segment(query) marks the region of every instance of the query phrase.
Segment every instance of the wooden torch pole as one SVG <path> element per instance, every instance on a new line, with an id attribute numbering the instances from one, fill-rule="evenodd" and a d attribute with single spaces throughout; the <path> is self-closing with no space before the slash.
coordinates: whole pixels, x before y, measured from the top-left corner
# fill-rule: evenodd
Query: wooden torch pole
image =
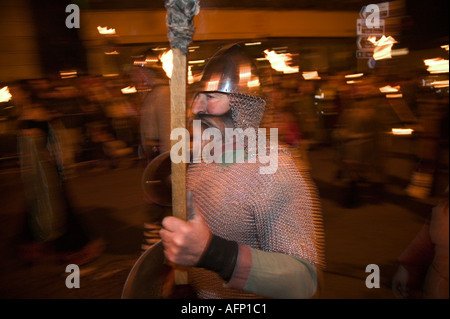
<path id="1" fill-rule="evenodd" d="M 199 0 L 165 0 L 165 6 L 167 9 L 167 14 L 166 21 L 168 29 L 168 36 L 173 54 L 173 70 L 170 84 L 171 94 L 171 130 L 179 128 L 186 132 L 186 95 L 187 73 L 187 58 L 188 46 L 191 42 L 194 31 L 193 20 L 194 16 L 199 13 Z M 181 163 L 174 163 L 172 160 L 172 203 L 173 215 L 186 221 L 187 217 L 186 180 L 186 163 L 182 161 Z M 187 284 L 188 282 L 186 271 L 175 269 L 175 284 L 180 285 Z M 173 146 L 178 141 L 171 141 Z M 186 137 L 189 144 L 189 137 Z"/>
<path id="2" fill-rule="evenodd" d="M 173 70 L 170 87 L 171 89 L 171 129 L 180 128 L 186 128 L 186 57 L 179 49 L 175 48 L 173 51 Z M 172 185 L 172 202 L 173 216 L 186 220 L 187 216 L 186 187 L 186 165 L 184 162 L 176 163 L 172 163 L 171 171 Z M 183 284 L 187 284 L 187 275 L 185 271 L 177 269 L 175 272 L 175 284 L 181 285 Z M 172 141 L 172 147 L 176 141 Z"/>

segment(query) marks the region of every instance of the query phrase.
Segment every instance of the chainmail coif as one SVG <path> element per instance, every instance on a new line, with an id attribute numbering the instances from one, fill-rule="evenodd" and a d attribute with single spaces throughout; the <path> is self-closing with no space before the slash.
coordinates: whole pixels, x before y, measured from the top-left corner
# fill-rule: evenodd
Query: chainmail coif
<path id="1" fill-rule="evenodd" d="M 232 93 L 229 94 L 230 100 L 230 105 L 232 112 L 232 116 L 235 128 L 241 128 L 244 130 L 248 128 L 258 128 L 261 122 L 265 109 L 266 101 L 260 97 L 255 96 L 247 94 Z"/>

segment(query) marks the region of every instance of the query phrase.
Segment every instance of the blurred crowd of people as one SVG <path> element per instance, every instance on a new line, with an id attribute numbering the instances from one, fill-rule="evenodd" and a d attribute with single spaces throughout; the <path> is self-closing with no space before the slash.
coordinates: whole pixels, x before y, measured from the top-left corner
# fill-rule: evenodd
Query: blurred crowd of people
<path id="1" fill-rule="evenodd" d="M 417 170 L 412 178 L 412 183 L 427 184 L 427 190 L 421 191 L 414 185 L 408 189 L 411 196 L 426 197 L 431 186 L 429 177 L 435 173 L 440 149 L 448 140 L 448 127 L 445 123 L 448 116 L 448 86 L 438 90 L 426 84 L 427 75 L 419 73 L 397 74 L 371 74 L 352 79 L 346 78 L 350 71 L 331 74 L 321 74 L 321 79 L 305 81 L 298 75 L 275 75 L 267 115 L 263 124 L 267 127 L 278 127 L 280 141 L 290 146 L 307 162 L 307 149 L 323 145 L 335 147 L 339 170 L 336 177 L 345 181 L 351 197 L 357 194 L 357 183 L 370 180 L 379 187 L 385 180 L 382 164 L 386 144 L 392 136 L 391 128 L 412 128 L 416 144 Z M 125 76 L 108 77 L 94 76 L 82 76 L 65 79 L 34 79 L 18 81 L 9 86 L 14 107 L 2 111 L 2 149 L 0 157 L 6 158 L 15 151 L 15 137 L 22 120 L 50 118 L 58 140 L 62 167 L 68 178 L 74 173 L 78 163 L 91 162 L 100 168 L 117 167 L 124 158 L 144 158 L 151 148 L 148 136 L 154 133 L 167 144 L 168 136 L 159 136 L 163 133 L 142 123 L 152 123 L 152 116 L 163 116 L 145 106 L 144 99 L 152 87 L 145 88 L 136 74 L 131 73 Z M 397 88 L 400 98 L 388 98 L 387 94 L 380 91 L 384 87 Z M 124 94 L 121 90 L 138 86 L 139 93 Z M 158 102 L 169 99 L 165 97 L 151 97 Z M 348 198 L 348 204 L 352 205 L 356 198 Z M 157 123 L 168 123 L 158 118 Z M 159 83 L 154 90 L 161 91 Z M 150 78 L 145 75 L 145 83 Z"/>
<path id="2" fill-rule="evenodd" d="M 438 77 L 419 72 L 404 74 L 382 74 L 358 77 L 354 80 L 343 73 L 330 76 L 320 81 L 304 81 L 298 86 L 298 81 L 280 82 L 274 95 L 273 125 L 279 127 L 280 139 L 286 144 L 298 150 L 301 157 L 307 160 L 309 150 L 318 145 L 329 145 L 335 150 L 335 159 L 338 169 L 336 173 L 337 190 L 341 190 L 341 204 L 348 208 L 356 208 L 366 197 L 378 201 L 384 199 L 384 186 L 389 180 L 385 162 L 393 145 L 394 129 L 398 129 L 412 138 L 411 157 L 416 163 L 405 191 L 411 197 L 422 199 L 435 195 L 440 199 L 427 217 L 422 229 L 398 257 L 398 269 L 392 280 L 392 288 L 397 298 L 414 299 L 418 298 L 449 299 L 448 274 L 449 270 L 448 257 L 448 183 L 439 189 L 437 182 L 440 173 L 448 169 L 448 128 L 448 75 L 443 76 L 446 85 L 435 87 L 429 83 L 438 83 Z M 391 97 L 386 92 L 395 93 Z"/>
<path id="3" fill-rule="evenodd" d="M 400 74 L 383 71 L 355 78 L 349 78 L 350 71 L 330 74 L 320 74 L 321 79 L 303 80 L 299 74 L 289 75 L 275 75 L 264 126 L 269 127 L 278 127 L 280 141 L 290 146 L 308 163 L 307 149 L 322 145 L 333 146 L 336 151 L 336 160 L 340 168 L 336 175 L 348 189 L 348 206 L 357 203 L 358 183 L 370 181 L 379 189 L 385 181 L 383 162 L 387 145 L 392 137 L 392 128 L 411 128 L 417 160 L 417 167 L 411 177 L 411 186 L 407 189 L 411 196 L 426 198 L 430 193 L 433 182 L 432 177 L 436 172 L 439 154 L 448 141 L 448 87 L 437 89 L 429 85 L 425 72 Z M 164 139 L 164 152 L 168 147 L 168 127 L 162 127 L 169 120 L 161 120 L 161 112 L 152 110 L 144 100 L 153 88 L 148 83 L 152 77 L 146 75 L 140 80 L 136 72 L 121 76 L 110 77 L 92 76 L 80 76 L 67 79 L 52 79 L 48 78 L 23 80 L 8 86 L 13 97 L 12 106 L 2 110 L 2 142 L 1 159 L 7 158 L 16 151 L 15 137 L 23 120 L 50 118 L 57 137 L 61 165 L 67 178 L 73 175 L 78 163 L 94 163 L 97 168 L 118 167 L 123 159 L 148 157 L 153 148 L 151 139 Z M 388 98 L 388 93 L 380 92 L 383 87 L 396 88 L 400 98 Z M 168 96 L 160 97 L 153 94 L 153 103 L 163 101 L 168 108 Z M 123 94 L 122 89 L 138 87 L 138 92 Z M 161 84 L 156 84 L 155 91 L 161 92 Z M 168 85 L 163 94 L 168 95 Z M 165 119 L 170 116 L 166 110 Z M 149 157 L 155 157 L 159 151 Z"/>
<path id="4" fill-rule="evenodd" d="M 403 74 L 382 70 L 371 74 L 354 74 L 347 72 L 321 75 L 321 79 L 312 81 L 300 80 L 298 76 L 281 78 L 275 81 L 275 87 L 272 98 L 273 102 L 271 115 L 268 119 L 268 125 L 279 129 L 280 141 L 291 146 L 307 161 L 309 150 L 319 146 L 331 147 L 335 150 L 337 167 L 336 180 L 342 187 L 342 205 L 353 208 L 361 203 L 360 190 L 368 185 L 373 199 L 381 199 L 384 184 L 388 181 L 386 174 L 385 160 L 391 151 L 394 139 L 407 139 L 413 143 L 409 156 L 418 163 L 411 174 L 411 181 L 406 190 L 411 197 L 425 198 L 435 191 L 435 178 L 443 159 L 442 154 L 448 147 L 448 87 L 436 88 L 430 85 L 430 76 L 424 72 L 410 72 Z M 392 129 L 399 129 L 398 133 Z"/>
<path id="5" fill-rule="evenodd" d="M 118 158 L 131 154 L 137 145 L 139 137 L 138 115 L 139 111 L 135 103 L 122 94 L 121 89 L 125 87 L 121 79 L 108 80 L 101 77 L 93 77 L 88 76 L 71 79 L 54 80 L 47 78 L 22 80 L 8 86 L 13 98 L 13 106 L 8 113 L 8 129 L 3 135 L 16 135 L 20 129 L 23 122 L 28 120 L 45 121 L 51 121 L 52 127 L 57 134 L 60 159 L 66 174 L 71 175 L 76 163 L 95 160 L 112 167 L 116 166 Z M 1 153 L 9 151 L 5 150 Z"/>
<path id="6" fill-rule="evenodd" d="M 18 256 L 25 261 L 30 262 L 44 258 L 56 258 L 64 262 L 82 265 L 91 261 L 101 255 L 105 248 L 103 239 L 94 237 L 80 218 L 67 187 L 67 180 L 77 175 L 77 163 L 92 163 L 92 168 L 117 168 L 123 159 L 132 157 L 139 149 L 139 111 L 135 103 L 122 94 L 123 83 L 122 79 L 107 80 L 101 77 L 82 76 L 66 79 L 41 78 L 18 81 L 9 86 L 9 91 L 13 98 L 7 109 L 7 130 L 1 134 L 16 142 L 9 144 L 13 150 L 2 149 L 2 153 L 10 152 L 9 157 L 19 164 L 25 197 L 23 230 L 18 239 Z"/>

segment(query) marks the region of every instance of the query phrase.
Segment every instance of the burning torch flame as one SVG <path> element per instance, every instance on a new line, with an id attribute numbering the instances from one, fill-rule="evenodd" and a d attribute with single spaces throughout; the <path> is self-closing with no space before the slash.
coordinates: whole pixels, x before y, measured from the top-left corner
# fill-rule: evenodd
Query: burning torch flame
<path id="1" fill-rule="evenodd" d="M 430 59 L 424 60 L 425 65 L 429 66 L 428 67 L 427 71 L 433 74 L 440 73 L 448 73 L 449 71 L 449 60 L 447 60 L 440 58 L 433 58 L 435 59 Z"/>
<path id="2" fill-rule="evenodd" d="M 302 75 L 305 80 L 320 80 L 321 78 L 318 73 L 317 71 L 313 71 L 309 72 L 303 72 Z"/>
<path id="3" fill-rule="evenodd" d="M 266 50 L 264 52 L 272 67 L 274 69 L 277 71 L 282 72 L 285 74 L 299 73 L 299 66 L 295 67 L 289 66 L 286 64 L 292 60 L 291 56 L 293 55 L 289 54 L 278 54 L 274 51 Z"/>
<path id="4" fill-rule="evenodd" d="M 173 54 L 172 50 L 169 50 L 169 51 L 162 53 L 159 57 L 162 63 L 162 66 L 168 78 L 171 78 L 173 70 Z"/>
<path id="5" fill-rule="evenodd" d="M 403 98 L 403 94 L 399 93 L 398 94 L 394 94 L 390 93 L 391 94 L 386 94 L 386 98 L 392 99 L 399 98 Z"/>
<path id="6" fill-rule="evenodd" d="M 351 74 L 345 75 L 345 78 L 348 79 L 359 78 L 365 75 L 363 74 L 365 73 L 358 73 L 356 74 Z"/>
<path id="7" fill-rule="evenodd" d="M 98 26 L 97 29 L 100 34 L 107 35 L 116 34 L 116 32 L 114 28 L 111 28 Z"/>
<path id="8" fill-rule="evenodd" d="M 65 79 L 77 77 L 77 73 L 78 74 L 76 70 L 69 70 L 67 71 L 60 71 L 60 75 L 62 79 Z"/>
<path id="9" fill-rule="evenodd" d="M 194 76 L 193 78 L 192 68 L 190 65 L 188 68 L 188 84 L 193 84 L 195 81 Z"/>
<path id="10" fill-rule="evenodd" d="M 400 128 L 392 128 L 392 131 L 391 131 L 393 135 L 411 135 L 414 131 L 413 129 L 407 128 L 406 129 Z"/>
<path id="11" fill-rule="evenodd" d="M 6 86 L 1 89 L 0 90 L 0 102 L 9 102 L 7 101 L 11 100 L 12 96 L 10 93 L 8 86 Z"/>
<path id="12" fill-rule="evenodd" d="M 372 42 L 375 45 L 373 57 L 375 60 L 388 59 L 392 58 L 391 54 L 393 45 L 398 42 L 391 36 L 387 37 L 383 36 L 378 40 L 377 41 L 375 36 L 368 37 L 368 41 Z"/>
<path id="13" fill-rule="evenodd" d="M 129 94 L 136 93 L 137 91 L 135 87 L 133 86 L 129 86 L 125 88 L 122 88 L 121 90 L 122 94 Z"/>
<path id="14" fill-rule="evenodd" d="M 400 88 L 400 86 L 390 87 L 392 86 L 389 85 L 379 88 L 380 92 L 383 93 L 394 93 L 399 92 Z"/>
<path id="15" fill-rule="evenodd" d="M 442 81 L 434 81 L 430 84 L 435 88 L 442 88 L 449 87 L 449 80 L 444 80 Z"/>

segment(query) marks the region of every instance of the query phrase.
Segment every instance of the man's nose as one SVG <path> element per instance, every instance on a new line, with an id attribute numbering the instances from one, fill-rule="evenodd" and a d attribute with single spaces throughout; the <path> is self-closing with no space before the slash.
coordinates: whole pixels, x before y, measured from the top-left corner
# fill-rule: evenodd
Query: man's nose
<path id="1" fill-rule="evenodd" d="M 207 103 L 206 98 L 204 94 L 199 94 L 194 100 L 192 108 L 192 113 L 195 114 L 202 114 L 207 113 Z"/>

